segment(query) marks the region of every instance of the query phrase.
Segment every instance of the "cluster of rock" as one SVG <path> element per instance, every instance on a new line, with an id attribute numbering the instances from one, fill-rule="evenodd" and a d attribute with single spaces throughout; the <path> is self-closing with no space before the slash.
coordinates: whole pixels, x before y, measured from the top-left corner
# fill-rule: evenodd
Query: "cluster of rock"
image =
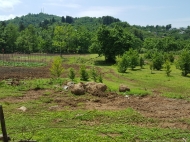
<path id="1" fill-rule="evenodd" d="M 84 95 L 86 93 L 93 94 L 91 95 L 98 96 L 105 96 L 108 95 L 104 92 L 107 90 L 107 86 L 106 85 L 102 83 L 90 82 L 84 83 L 82 82 L 75 84 L 71 82 L 68 82 L 65 88 L 69 89 L 70 91 L 71 89 L 71 93 L 77 95 Z M 130 91 L 130 90 L 127 86 L 123 85 L 120 85 L 119 88 L 119 92 L 123 92 Z"/>
<path id="2" fill-rule="evenodd" d="M 105 91 L 107 90 L 107 86 L 106 85 L 102 83 L 90 82 L 84 83 L 82 82 L 75 84 L 71 82 L 68 82 L 67 85 L 69 90 L 71 90 L 71 93 L 77 95 L 85 95 L 83 94 L 88 93 L 96 96 L 101 95 L 105 95 Z"/>

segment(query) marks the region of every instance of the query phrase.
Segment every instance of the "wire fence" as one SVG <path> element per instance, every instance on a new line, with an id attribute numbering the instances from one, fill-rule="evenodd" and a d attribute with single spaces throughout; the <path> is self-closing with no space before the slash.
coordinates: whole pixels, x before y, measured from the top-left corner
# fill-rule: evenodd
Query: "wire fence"
<path id="1" fill-rule="evenodd" d="M 47 61 L 47 54 L 42 54 L 38 53 L 34 54 L 25 54 L 14 53 L 10 54 L 0 54 L 0 66 L 22 66 L 24 64 L 32 62 L 35 63 L 33 62 L 40 63 L 46 63 Z"/>

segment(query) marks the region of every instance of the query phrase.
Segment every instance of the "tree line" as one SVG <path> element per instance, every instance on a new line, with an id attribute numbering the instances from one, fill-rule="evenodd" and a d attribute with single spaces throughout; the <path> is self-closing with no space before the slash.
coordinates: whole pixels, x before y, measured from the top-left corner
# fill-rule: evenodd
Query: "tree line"
<path id="1" fill-rule="evenodd" d="M 166 55 L 172 62 L 171 55 L 183 53 L 183 58 L 185 55 L 186 62 L 190 57 L 181 51 L 187 50 L 188 53 L 190 49 L 190 37 L 189 35 L 190 27 L 177 29 L 173 29 L 171 24 L 164 26 L 149 26 L 143 27 L 129 24 L 126 22 L 122 22 L 118 19 L 110 16 L 105 16 L 98 18 L 86 17 L 78 18 L 74 18 L 70 16 L 54 17 L 51 14 L 50 19 L 45 19 L 37 24 L 30 24 L 28 25 L 24 24 L 24 19 L 29 19 L 34 22 L 35 20 L 29 18 L 33 17 L 43 16 L 43 12 L 38 15 L 29 14 L 28 16 L 19 18 L 23 21 L 16 24 L 12 21 L 4 21 L 0 23 L 0 45 L 1 53 L 12 53 L 16 52 L 23 53 L 58 53 L 61 55 L 67 53 L 96 53 L 105 57 L 105 61 L 114 63 L 118 62 L 116 57 L 121 57 L 121 61 L 117 64 L 124 68 L 117 69 L 121 72 L 125 71 L 129 65 L 132 69 L 136 66 L 137 62 L 136 58 L 138 53 L 144 54 L 144 57 L 153 61 L 152 67 L 155 69 L 160 70 L 163 63 L 162 59 L 166 59 Z M 179 68 L 186 68 L 183 75 L 189 74 L 190 63 L 185 63 L 183 61 L 185 67 L 178 65 Z M 14 19 L 19 22 L 18 17 Z"/>

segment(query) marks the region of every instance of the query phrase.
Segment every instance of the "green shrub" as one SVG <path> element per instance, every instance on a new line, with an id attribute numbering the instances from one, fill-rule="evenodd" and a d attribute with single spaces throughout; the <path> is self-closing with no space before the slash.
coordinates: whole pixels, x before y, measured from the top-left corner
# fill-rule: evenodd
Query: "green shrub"
<path id="1" fill-rule="evenodd" d="M 117 69 L 119 73 L 125 73 L 129 65 L 129 62 L 127 56 L 124 55 L 122 58 L 117 60 Z"/>
<path id="2" fill-rule="evenodd" d="M 84 66 L 83 64 L 80 68 L 80 80 L 84 81 L 88 81 L 89 77 L 89 75 L 87 71 L 86 70 L 85 64 Z"/>
<path id="3" fill-rule="evenodd" d="M 62 65 L 62 58 L 60 57 L 56 57 L 53 61 L 50 69 L 51 75 L 57 78 L 59 78 L 63 72 L 64 70 L 63 66 Z"/>
<path id="4" fill-rule="evenodd" d="M 91 77 L 95 83 L 97 80 L 97 72 L 94 67 L 91 69 Z"/>
<path id="5" fill-rule="evenodd" d="M 70 68 L 69 71 L 69 78 L 73 81 L 75 78 L 75 73 L 73 68 Z"/>
<path id="6" fill-rule="evenodd" d="M 139 55 L 137 51 L 137 50 L 130 49 L 127 53 L 126 51 L 127 56 L 126 54 L 125 57 L 128 56 L 126 57 L 130 60 L 128 60 L 129 62 L 129 66 L 130 66 L 132 70 L 139 64 Z"/>

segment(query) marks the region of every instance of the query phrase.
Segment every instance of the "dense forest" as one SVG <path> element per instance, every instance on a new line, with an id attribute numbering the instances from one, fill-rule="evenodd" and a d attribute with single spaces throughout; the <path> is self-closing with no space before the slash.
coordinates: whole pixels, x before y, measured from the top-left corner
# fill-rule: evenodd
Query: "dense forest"
<path id="1" fill-rule="evenodd" d="M 53 15 L 43 14 L 45 13 L 33 14 L 29 13 L 29 14 L 25 16 L 19 17 L 9 20 L 0 22 L 0 45 L 1 53 L 37 53 L 57 53 L 61 54 L 72 53 L 96 53 L 105 56 L 105 60 L 111 62 L 115 62 L 117 56 L 123 56 L 126 51 L 130 52 L 131 55 L 134 51 L 140 53 L 145 53 L 145 58 L 149 58 L 158 57 L 159 54 L 163 55 L 168 54 L 175 54 L 180 53 L 183 49 L 190 50 L 190 26 L 183 28 L 172 28 L 172 25 L 170 24 L 163 26 L 158 25 L 154 26 L 147 25 L 146 27 L 135 25 L 131 25 L 127 22 L 123 22 L 119 19 L 115 18 L 111 16 L 105 16 L 97 18 L 95 17 L 80 17 L 80 18 L 69 16 L 61 17 Z M 190 71 L 190 63 L 188 63 L 187 67 Z M 160 68 L 154 67 L 159 70 Z"/>

